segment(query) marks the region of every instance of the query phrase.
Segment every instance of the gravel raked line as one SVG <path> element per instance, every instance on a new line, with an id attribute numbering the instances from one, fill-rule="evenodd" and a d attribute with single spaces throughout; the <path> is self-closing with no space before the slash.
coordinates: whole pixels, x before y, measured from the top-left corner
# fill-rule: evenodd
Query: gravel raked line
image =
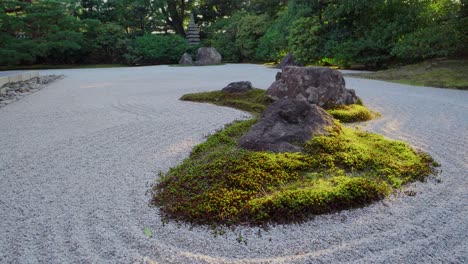
<path id="1" fill-rule="evenodd" d="M 255 65 L 237 65 L 206 67 L 171 67 L 165 66 L 126 68 L 41 71 L 41 74 L 63 74 L 67 76 L 40 91 L 10 104 L 0 110 L 0 263 L 468 263 L 468 137 L 468 92 L 462 91 L 409 86 L 364 79 L 346 78 L 349 88 L 353 88 L 369 107 L 381 113 L 383 117 L 362 125 L 363 129 L 383 134 L 391 138 L 404 140 L 429 153 L 442 165 L 441 181 L 411 184 L 407 189 L 416 192 L 414 197 L 400 192 L 368 207 L 317 217 L 303 224 L 274 226 L 267 230 L 245 227 L 217 235 L 208 227 L 192 227 L 187 225 L 161 221 L 158 209 L 148 206 L 150 185 L 156 181 L 157 173 L 181 162 L 195 145 L 203 140 L 205 136 L 233 120 L 248 117 L 245 113 L 225 107 L 177 101 L 184 93 L 216 90 L 233 81 L 250 80 L 255 87 L 266 88 L 273 82 L 277 70 Z M 154 233 L 152 238 L 146 237 L 143 230 L 146 226 Z"/>

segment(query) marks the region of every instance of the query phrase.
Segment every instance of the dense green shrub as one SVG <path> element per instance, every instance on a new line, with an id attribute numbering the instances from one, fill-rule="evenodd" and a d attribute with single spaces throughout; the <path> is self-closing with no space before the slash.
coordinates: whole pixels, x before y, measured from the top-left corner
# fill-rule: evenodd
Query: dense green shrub
<path id="1" fill-rule="evenodd" d="M 218 52 L 222 55 L 223 61 L 232 62 L 237 62 L 241 61 L 241 55 L 239 50 L 236 44 L 237 28 L 237 23 L 242 17 L 244 13 L 239 12 L 234 14 L 228 18 L 223 18 L 219 19 L 208 28 L 209 36 L 210 36 L 208 41 L 205 41 L 205 45 L 212 46 L 216 48 Z"/>
<path id="2" fill-rule="evenodd" d="M 123 62 L 123 57 L 126 52 L 127 54 L 127 47 L 130 43 L 130 36 L 126 34 L 124 28 L 117 24 L 113 23 L 102 23 L 97 20 L 85 20 L 84 22 L 86 31 L 85 36 L 86 40 L 85 52 L 87 52 L 87 56 L 86 61 L 93 63 L 104 62 L 108 63 Z"/>
<path id="3" fill-rule="evenodd" d="M 178 35 L 165 35 L 148 34 L 136 38 L 129 49 L 129 53 L 125 55 L 129 64 L 166 64 L 177 63 L 181 56 L 188 48 L 188 43 L 185 38 Z"/>
<path id="4" fill-rule="evenodd" d="M 228 18 L 220 19 L 210 27 L 210 44 L 220 52 L 224 60 L 233 62 L 248 61 L 255 61 L 257 58 L 256 54 L 258 46 L 259 40 L 266 32 L 269 21 L 268 15 L 255 15 L 243 12 L 239 12 Z"/>
<path id="5" fill-rule="evenodd" d="M 286 8 L 278 13 L 276 19 L 274 19 L 268 28 L 264 36 L 259 39 L 259 45 L 257 51 L 257 56 L 260 60 L 278 62 L 290 51 L 289 47 L 288 38 L 290 31 L 291 24 L 298 19 L 308 16 L 311 12 L 311 7 L 304 3 L 298 3 L 298 1 L 289 1 Z"/>
<path id="6" fill-rule="evenodd" d="M 401 59 L 407 59 L 411 61 L 414 60 L 430 58 L 447 56 L 454 53 L 457 49 L 456 42 L 457 44 L 457 33 L 455 28 L 442 25 L 423 29 L 404 36 L 402 38 L 392 49 L 392 54 Z"/>
<path id="7" fill-rule="evenodd" d="M 41 56 L 47 53 L 47 49 L 44 44 L 34 41 L 30 39 L 16 39 L 13 37 L 5 35 L 0 36 L 0 43 L 5 43 L 0 49 L 0 65 L 8 65 L 31 64 L 37 61 L 37 57 Z"/>
<path id="8" fill-rule="evenodd" d="M 259 39 L 265 34 L 269 21 L 268 16 L 264 15 L 246 15 L 238 22 L 236 38 L 236 44 L 242 57 L 242 60 L 249 61 L 254 61 L 257 48 L 258 48 Z"/>
<path id="9" fill-rule="evenodd" d="M 308 64 L 313 63 L 319 60 L 318 49 L 319 51 L 319 43 L 320 37 L 319 35 L 320 25 L 317 18 L 311 17 L 306 18 L 301 18 L 294 21 L 291 26 L 290 30 L 290 34 L 288 38 L 289 46 L 291 52 L 294 56 L 296 61 L 303 64 Z"/>

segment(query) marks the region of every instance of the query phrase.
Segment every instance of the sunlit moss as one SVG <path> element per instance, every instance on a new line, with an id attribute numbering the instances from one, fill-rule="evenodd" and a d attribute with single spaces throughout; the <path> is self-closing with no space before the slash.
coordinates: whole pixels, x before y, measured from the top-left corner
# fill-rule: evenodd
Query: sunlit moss
<path id="1" fill-rule="evenodd" d="M 380 199 L 402 184 L 423 178 L 432 172 L 432 160 L 429 156 L 416 152 L 404 143 L 385 139 L 381 136 L 342 127 L 338 127 L 327 136 L 316 137 L 306 144 L 304 153 L 287 153 L 251 152 L 237 147 L 237 140 L 256 122 L 254 120 L 238 121 L 209 137 L 206 142 L 196 146 L 190 156 L 180 165 L 161 175 L 157 184 L 153 187 L 154 195 L 153 204 L 160 206 L 165 215 L 172 218 L 202 224 L 210 224 L 214 223 L 233 224 L 243 223 L 260 224 L 271 221 L 280 222 L 288 222 L 302 220 L 313 214 L 320 214 L 365 205 L 373 201 Z"/>

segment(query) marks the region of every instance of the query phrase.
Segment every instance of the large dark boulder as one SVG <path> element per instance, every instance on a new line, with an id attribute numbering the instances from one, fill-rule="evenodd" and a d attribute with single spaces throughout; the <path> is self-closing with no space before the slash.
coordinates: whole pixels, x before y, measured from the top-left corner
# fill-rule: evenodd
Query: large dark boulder
<path id="1" fill-rule="evenodd" d="M 269 151 L 277 153 L 282 152 L 301 152 L 303 144 L 314 136 L 327 134 L 327 128 L 334 125 L 333 118 L 324 110 L 316 105 L 313 105 L 304 100 L 290 99 L 280 99 L 268 106 L 257 123 L 241 138 L 238 143 L 240 147 L 250 150 L 257 151 Z"/>
<path id="2" fill-rule="evenodd" d="M 301 67 L 289 66 L 282 69 L 282 73 L 276 76 L 276 81 L 267 89 L 267 96 L 273 100 L 278 100 L 284 98 L 291 98 L 305 100 L 312 104 L 316 104 L 325 108 L 329 108 L 341 105 L 353 104 L 357 102 L 357 97 L 354 90 L 345 88 L 345 81 L 342 75 L 339 71 L 323 67 Z"/>
<path id="3" fill-rule="evenodd" d="M 222 59 L 222 57 L 215 48 L 211 47 L 202 47 L 198 49 L 197 56 L 195 64 L 200 66 L 207 65 L 213 65 L 220 64 Z"/>
<path id="4" fill-rule="evenodd" d="M 277 68 L 282 69 L 285 67 L 290 66 L 302 66 L 302 65 L 296 62 L 295 62 L 294 58 L 292 54 L 288 53 L 289 54 L 285 55 L 278 66 L 277 67 Z"/>
<path id="5" fill-rule="evenodd" d="M 223 92 L 232 93 L 246 92 L 247 91 L 252 90 L 252 86 L 251 82 L 247 81 L 242 81 L 240 82 L 234 82 L 229 84 L 229 85 L 222 89 Z"/>
<path id="6" fill-rule="evenodd" d="M 179 61 L 179 64 L 182 65 L 193 65 L 194 63 L 192 57 L 189 53 L 184 53 Z"/>

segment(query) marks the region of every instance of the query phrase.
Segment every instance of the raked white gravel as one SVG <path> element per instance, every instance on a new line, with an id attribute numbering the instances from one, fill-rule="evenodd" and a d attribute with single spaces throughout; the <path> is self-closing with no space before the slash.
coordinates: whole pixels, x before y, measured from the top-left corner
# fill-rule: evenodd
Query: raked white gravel
<path id="1" fill-rule="evenodd" d="M 185 93 L 218 90 L 233 81 L 250 80 L 256 87 L 267 88 L 273 81 L 277 70 L 257 65 L 238 64 L 207 67 L 176 67 L 160 66 L 127 68 L 42 71 L 41 74 L 65 74 L 65 78 L 0 110 L 0 263 L 468 263 L 468 92 L 402 85 L 364 79 L 346 78 L 348 88 L 353 88 L 369 107 L 381 113 L 383 117 L 362 125 L 363 129 L 383 134 L 391 138 L 404 140 L 429 153 L 442 165 L 441 182 L 433 180 L 408 186 L 417 195 L 408 196 L 401 192 L 365 208 L 316 217 L 304 224 L 275 226 L 267 230 L 244 227 L 215 236 L 209 227 L 192 227 L 171 222 L 164 224 L 160 219 L 158 209 L 148 206 L 150 185 L 156 181 L 157 172 L 178 164 L 203 137 L 235 119 L 245 118 L 247 114 L 229 108 L 179 101 L 179 97 Z M 146 237 L 143 231 L 146 226 L 154 233 L 152 238 Z"/>

